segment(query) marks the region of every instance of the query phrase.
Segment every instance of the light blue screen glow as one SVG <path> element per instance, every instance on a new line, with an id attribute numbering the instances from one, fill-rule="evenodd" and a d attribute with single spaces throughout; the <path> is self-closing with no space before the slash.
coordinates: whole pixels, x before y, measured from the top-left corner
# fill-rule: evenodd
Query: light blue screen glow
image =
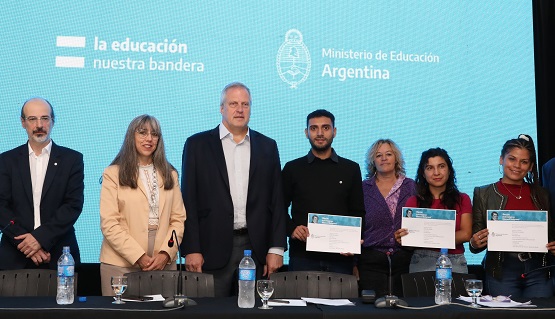
<path id="1" fill-rule="evenodd" d="M 377 138 L 392 138 L 404 152 L 408 177 L 414 177 L 421 152 L 431 147 L 444 147 L 453 158 L 459 188 L 471 196 L 473 187 L 497 181 L 500 149 L 506 140 L 525 132 L 536 138 L 532 1 L 503 0 L 419 1 L 352 0 L 342 1 L 105 1 L 7 1 L 2 3 L 0 26 L 2 33 L 0 48 L 2 91 L 0 98 L 1 153 L 26 142 L 26 136 L 19 119 L 21 105 L 29 97 L 42 96 L 51 101 L 57 115 L 52 137 L 55 142 L 82 152 L 85 160 L 85 206 L 76 226 L 83 262 L 97 262 L 102 238 L 99 226 L 99 178 L 119 150 L 128 124 L 137 115 L 148 113 L 161 120 L 169 161 L 180 169 L 183 144 L 187 137 L 197 132 L 213 128 L 220 123 L 219 102 L 221 88 L 230 82 L 241 81 L 251 88 L 253 101 L 250 127 L 277 140 L 282 164 L 308 153 L 309 144 L 304 135 L 306 114 L 323 107 L 336 115 L 337 136 L 333 145 L 339 155 L 357 161 L 366 176 L 365 152 Z M 466 252 L 470 263 L 479 263 L 482 257 Z"/>

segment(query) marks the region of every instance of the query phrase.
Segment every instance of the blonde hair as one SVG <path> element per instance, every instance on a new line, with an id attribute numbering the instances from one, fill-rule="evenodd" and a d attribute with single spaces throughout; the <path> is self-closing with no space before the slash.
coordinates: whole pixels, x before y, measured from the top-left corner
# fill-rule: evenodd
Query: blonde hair
<path id="1" fill-rule="evenodd" d="M 396 159 L 395 166 L 395 175 L 405 175 L 405 163 L 401 152 L 397 144 L 390 139 L 379 139 L 372 144 L 368 150 L 366 155 L 367 173 L 367 178 L 370 178 L 376 174 L 376 167 L 374 162 L 374 158 L 379 149 L 382 144 L 388 144 L 391 148 L 394 154 Z"/>

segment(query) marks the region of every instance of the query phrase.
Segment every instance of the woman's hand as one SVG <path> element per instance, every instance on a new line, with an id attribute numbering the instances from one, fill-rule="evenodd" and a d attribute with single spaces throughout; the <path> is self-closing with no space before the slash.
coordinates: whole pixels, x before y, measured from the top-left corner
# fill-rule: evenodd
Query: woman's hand
<path id="1" fill-rule="evenodd" d="M 149 256 L 145 254 L 143 254 L 136 263 L 141 269 L 142 270 L 144 270 L 150 266 L 152 262 L 152 258 Z"/>
<path id="2" fill-rule="evenodd" d="M 343 252 L 341 253 L 340 254 L 340 255 L 350 257 L 354 256 L 354 253 L 348 252 Z M 360 241 L 360 245 L 362 245 L 364 241 L 364 240 L 361 239 Z"/>
<path id="3" fill-rule="evenodd" d="M 401 243 L 401 237 L 408 235 L 409 233 L 408 229 L 404 228 L 400 228 L 402 229 L 399 229 L 394 233 L 395 239 L 400 245 Z"/>
<path id="4" fill-rule="evenodd" d="M 489 232 L 487 228 L 481 230 L 477 232 L 473 235 L 472 236 L 470 240 L 470 244 L 473 248 L 477 249 L 481 249 L 487 246 Z"/>
<path id="5" fill-rule="evenodd" d="M 151 261 L 150 265 L 145 268 L 141 269 L 144 271 L 161 270 L 163 270 L 169 261 L 170 259 L 169 255 L 165 252 L 161 251 L 151 259 Z"/>
<path id="6" fill-rule="evenodd" d="M 549 242 L 546 246 L 546 247 L 551 254 L 555 255 L 555 241 L 551 241 L 553 242 Z"/>

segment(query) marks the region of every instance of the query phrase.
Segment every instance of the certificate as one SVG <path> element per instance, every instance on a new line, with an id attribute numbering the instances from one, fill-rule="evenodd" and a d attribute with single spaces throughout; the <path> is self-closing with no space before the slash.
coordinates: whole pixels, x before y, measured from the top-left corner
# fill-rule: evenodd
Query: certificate
<path id="1" fill-rule="evenodd" d="M 361 228 L 362 218 L 358 217 L 322 214 L 308 213 L 308 224 L 309 235 L 307 239 L 306 248 L 307 251 L 312 251 L 336 253 L 347 253 L 360 254 L 361 248 L 360 239 L 361 241 Z"/>
<path id="2" fill-rule="evenodd" d="M 408 234 L 400 239 L 403 246 L 408 246 L 430 248 L 442 248 L 455 249 L 456 210 L 435 209 L 425 208 L 414 208 L 402 207 L 402 222 L 401 227 L 408 229 Z"/>
<path id="3" fill-rule="evenodd" d="M 499 210 L 487 210 L 487 226 L 489 233 L 487 250 L 492 251 L 527 252 L 548 252 L 545 246 L 548 242 L 548 234 L 547 211 Z"/>

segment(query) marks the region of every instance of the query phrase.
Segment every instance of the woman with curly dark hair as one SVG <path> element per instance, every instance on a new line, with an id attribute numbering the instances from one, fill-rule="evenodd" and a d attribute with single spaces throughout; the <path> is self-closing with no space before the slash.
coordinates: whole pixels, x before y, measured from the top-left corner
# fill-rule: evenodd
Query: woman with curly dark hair
<path id="1" fill-rule="evenodd" d="M 469 242 L 472 232 L 472 204 L 468 195 L 459 191 L 456 185 L 455 171 L 451 159 L 446 151 L 440 148 L 432 148 L 422 153 L 415 180 L 417 195 L 408 199 L 405 207 L 440 209 L 456 210 L 455 244 L 456 248 L 449 250 L 448 255 L 453 265 L 453 272 L 468 273 L 467 263 L 464 253 L 463 243 Z M 440 253 L 439 249 L 423 248 L 417 248 L 414 252 L 410 263 L 409 272 L 434 271 Z M 405 227 L 396 232 L 396 240 L 401 243 L 401 237 L 409 233 Z"/>

